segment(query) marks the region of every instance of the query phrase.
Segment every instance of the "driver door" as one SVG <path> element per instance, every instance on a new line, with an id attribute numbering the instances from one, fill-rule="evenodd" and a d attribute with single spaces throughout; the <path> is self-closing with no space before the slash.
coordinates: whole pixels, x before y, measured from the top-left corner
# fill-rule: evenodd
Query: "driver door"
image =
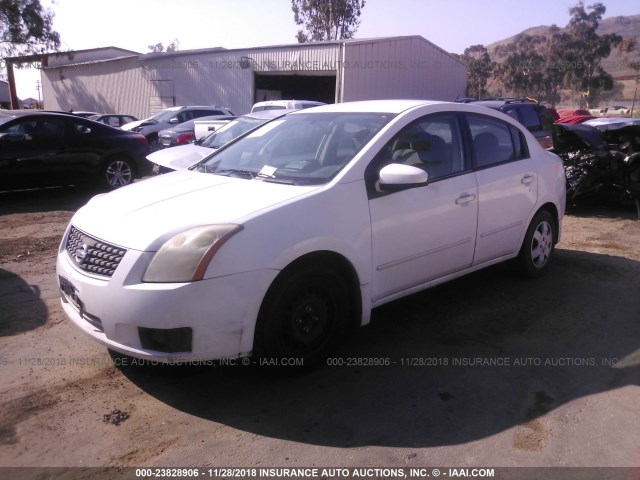
<path id="1" fill-rule="evenodd" d="M 374 303 L 383 302 L 385 298 L 471 266 L 473 261 L 478 213 L 478 189 L 475 174 L 467 168 L 462 145 L 460 123 L 456 113 L 426 115 L 402 129 L 373 160 L 366 172 L 372 230 L 372 299 Z M 377 180 L 380 170 L 389 163 L 402 163 L 424 169 L 429 175 L 428 184 L 405 189 L 382 188 Z"/>

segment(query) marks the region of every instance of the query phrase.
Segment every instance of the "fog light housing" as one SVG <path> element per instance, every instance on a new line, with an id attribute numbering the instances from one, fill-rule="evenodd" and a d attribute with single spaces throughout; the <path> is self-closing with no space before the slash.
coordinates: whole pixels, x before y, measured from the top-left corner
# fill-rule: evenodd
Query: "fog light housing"
<path id="1" fill-rule="evenodd" d="M 188 352 L 192 351 L 192 327 L 184 327 L 169 329 L 159 329 L 142 327 L 138 327 L 138 332 L 141 344 L 143 349 L 167 353 Z"/>

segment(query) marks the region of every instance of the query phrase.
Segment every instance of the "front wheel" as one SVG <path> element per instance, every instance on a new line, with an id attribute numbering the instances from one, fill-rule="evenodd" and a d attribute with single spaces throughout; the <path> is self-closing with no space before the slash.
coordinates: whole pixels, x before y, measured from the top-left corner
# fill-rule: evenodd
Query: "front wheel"
<path id="1" fill-rule="evenodd" d="M 350 321 L 351 304 L 348 285 L 340 275 L 332 270 L 320 267 L 311 267 L 307 269 L 299 269 L 278 279 L 270 289 L 259 313 L 254 344 L 254 355 L 270 364 L 281 364 L 281 360 L 289 360 L 288 365 L 294 365 L 298 367 L 312 367 L 318 365 L 326 356 L 346 335 Z"/>
<path id="2" fill-rule="evenodd" d="M 103 168 L 101 177 L 101 183 L 106 187 L 110 189 L 114 189 L 131 184 L 134 180 L 134 168 L 130 160 L 120 157 L 114 157 L 107 160 Z"/>
<path id="3" fill-rule="evenodd" d="M 516 260 L 518 269 L 523 275 L 535 278 L 543 274 L 547 270 L 554 248 L 555 237 L 557 239 L 556 224 L 552 215 L 546 211 L 541 211 L 535 216 L 530 224 L 525 236 L 520 252 Z"/>

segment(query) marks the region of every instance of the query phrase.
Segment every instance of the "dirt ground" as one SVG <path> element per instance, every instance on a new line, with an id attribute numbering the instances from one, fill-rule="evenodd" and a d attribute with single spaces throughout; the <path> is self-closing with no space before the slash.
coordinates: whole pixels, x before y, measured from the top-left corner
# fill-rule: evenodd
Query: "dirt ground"
<path id="1" fill-rule="evenodd" d="M 376 309 L 370 326 L 360 329 L 341 350 L 335 364 L 298 376 L 265 375 L 261 368 L 239 366 L 115 368 L 106 350 L 72 326 L 61 310 L 55 278 L 55 259 L 58 243 L 72 214 L 91 194 L 67 188 L 0 194 L 0 466 L 242 466 L 246 467 L 487 466 L 575 466 L 640 467 L 640 224 L 633 209 L 581 209 L 565 218 L 563 237 L 548 276 L 534 281 L 515 278 L 505 266 L 497 266 Z M 362 359 L 380 359 L 368 362 L 388 365 L 362 366 Z"/>

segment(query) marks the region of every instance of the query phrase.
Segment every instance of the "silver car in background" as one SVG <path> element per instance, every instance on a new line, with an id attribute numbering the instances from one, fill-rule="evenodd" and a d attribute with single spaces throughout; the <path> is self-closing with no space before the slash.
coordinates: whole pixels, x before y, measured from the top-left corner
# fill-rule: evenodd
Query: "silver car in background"
<path id="1" fill-rule="evenodd" d="M 213 153 L 217 149 L 229 142 L 257 128 L 267 122 L 283 116 L 296 110 L 286 109 L 282 110 L 278 109 L 254 112 L 237 118 L 229 122 L 201 140 L 193 144 L 183 145 L 157 151 L 150 154 L 146 157 L 153 165 L 153 172 L 158 174 L 187 169 Z"/>

